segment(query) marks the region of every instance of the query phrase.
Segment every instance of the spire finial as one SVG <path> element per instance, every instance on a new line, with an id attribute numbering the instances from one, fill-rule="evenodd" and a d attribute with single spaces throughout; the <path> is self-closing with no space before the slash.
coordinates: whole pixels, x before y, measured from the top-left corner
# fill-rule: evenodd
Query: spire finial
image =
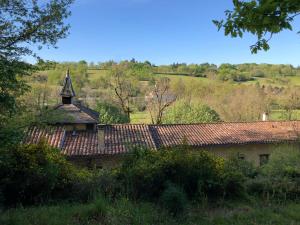
<path id="1" fill-rule="evenodd" d="M 66 72 L 66 78 L 65 76 L 63 87 L 60 94 L 62 97 L 62 103 L 65 104 L 71 104 L 72 102 L 72 98 L 75 97 L 75 93 L 73 87 L 72 88 L 72 83 L 70 75 L 70 72 L 69 67 Z"/>
<path id="2" fill-rule="evenodd" d="M 69 77 L 70 76 L 70 72 L 69 68 L 67 68 L 66 75 L 66 77 Z"/>

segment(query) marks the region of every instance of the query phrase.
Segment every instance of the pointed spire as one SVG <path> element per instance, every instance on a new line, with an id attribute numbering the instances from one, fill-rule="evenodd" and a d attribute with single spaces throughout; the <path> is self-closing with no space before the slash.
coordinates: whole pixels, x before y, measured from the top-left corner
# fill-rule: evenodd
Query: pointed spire
<path id="1" fill-rule="evenodd" d="M 70 77 L 70 71 L 68 67 L 66 74 L 66 77 Z"/>
<path id="2" fill-rule="evenodd" d="M 60 93 L 60 95 L 64 98 L 70 98 L 70 100 L 75 96 L 75 92 L 73 88 L 69 69 L 68 69 L 66 73 L 66 76 L 64 82 L 63 87 Z"/>

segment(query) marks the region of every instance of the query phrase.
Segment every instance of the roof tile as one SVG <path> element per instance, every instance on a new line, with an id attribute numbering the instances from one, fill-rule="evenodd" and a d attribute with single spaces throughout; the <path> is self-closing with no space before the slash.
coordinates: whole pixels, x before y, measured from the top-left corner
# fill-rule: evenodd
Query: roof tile
<path id="1" fill-rule="evenodd" d="M 184 124 L 164 125 L 137 125 L 131 124 L 109 125 L 102 125 L 102 129 L 98 131 L 76 131 L 75 135 L 71 132 L 65 132 L 62 127 L 50 128 L 43 129 L 34 127 L 29 129 L 24 139 L 25 143 L 37 143 L 44 137 L 51 146 L 61 148 L 63 153 L 69 156 L 80 156 L 110 154 L 119 154 L 128 152 L 133 147 L 144 147 L 152 149 L 157 149 L 161 147 L 169 147 L 179 145 L 185 140 L 188 145 L 195 146 L 225 145 L 232 144 L 265 143 L 287 141 L 294 141 L 299 139 L 300 125 L 300 121 L 287 121 L 277 122 L 270 121 L 266 122 L 251 122 L 229 123 Z M 99 146 L 98 132 L 104 132 L 104 143 Z"/>

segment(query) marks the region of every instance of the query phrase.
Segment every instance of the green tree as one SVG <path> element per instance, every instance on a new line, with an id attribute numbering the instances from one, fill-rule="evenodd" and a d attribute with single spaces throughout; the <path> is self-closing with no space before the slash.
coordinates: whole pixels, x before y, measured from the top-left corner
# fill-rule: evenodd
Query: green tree
<path id="1" fill-rule="evenodd" d="M 116 124 L 124 123 L 128 123 L 130 122 L 128 117 L 122 110 L 122 109 L 114 105 L 104 102 L 98 102 L 96 106 L 96 111 L 98 111 L 100 116 L 99 117 L 99 123 L 102 124 L 113 124 L 118 123 Z"/>
<path id="2" fill-rule="evenodd" d="M 158 78 L 153 88 L 147 97 L 148 107 L 149 113 L 150 111 L 151 120 L 153 124 L 161 124 L 162 122 L 163 115 L 167 108 L 171 106 L 173 102 L 175 102 L 177 97 L 171 92 L 170 91 L 170 79 L 166 77 L 163 77 L 159 79 Z"/>
<path id="3" fill-rule="evenodd" d="M 298 87 L 288 86 L 283 92 L 277 99 L 278 103 L 281 108 L 285 110 L 284 116 L 286 120 L 291 120 L 295 117 L 292 115 L 296 112 L 294 111 L 300 108 L 300 92 Z"/>
<path id="4" fill-rule="evenodd" d="M 268 97 L 260 86 L 249 85 L 246 89 L 243 85 L 235 86 L 231 85 L 229 89 L 225 92 L 219 92 L 220 96 L 215 96 L 215 102 L 212 104 L 214 108 L 221 116 L 225 121 L 235 121 L 233 122 L 242 121 L 256 121 L 261 120 L 261 116 L 263 112 L 269 112 L 269 106 L 270 102 Z"/>
<path id="5" fill-rule="evenodd" d="M 32 46 L 37 47 L 40 49 L 44 46 L 55 46 L 58 40 L 65 37 L 68 33 L 69 25 L 65 25 L 64 21 L 70 14 L 69 7 L 74 0 L 47 0 L 43 1 L 33 0 L 2 0 L 0 3 L 0 136 L 5 135 L 5 127 L 8 121 L 17 111 L 20 106 L 17 102 L 17 98 L 30 89 L 23 78 L 31 74 L 35 67 L 21 60 L 23 56 L 33 56 L 38 58 Z"/>
<path id="6" fill-rule="evenodd" d="M 70 15 L 69 7 L 73 0 L 57 0 L 39 1 L 33 0 L 29 1 L 25 0 L 8 0 L 4 1 L 0 1 L 0 109 L 1 107 L 0 116 L 9 114 L 10 115 L 16 110 L 16 98 L 29 89 L 22 78 L 25 75 L 29 75 L 34 66 L 25 63 L 21 59 L 22 56 L 31 55 L 36 56 L 31 47 L 33 45 L 37 45 L 39 49 L 44 45 L 49 46 L 55 46 L 55 45 L 59 39 L 66 37 L 68 31 L 69 25 L 65 25 L 62 21 Z"/>
<path id="7" fill-rule="evenodd" d="M 178 102 L 167 110 L 163 118 L 163 123 L 171 124 L 174 123 L 201 123 L 216 122 L 220 121 L 220 118 L 218 114 L 212 109 L 209 106 L 200 104 L 192 104 L 185 102 Z"/>
<path id="8" fill-rule="evenodd" d="M 22 95 L 29 90 L 29 86 L 26 83 L 22 78 L 27 75 L 29 75 L 33 68 L 32 66 L 26 63 L 13 59 L 8 59 L 0 56 L 0 127 L 2 126 L 2 122 L 4 123 L 6 117 L 11 117 L 16 111 L 19 108 L 15 99 Z"/>
<path id="9" fill-rule="evenodd" d="M 300 14 L 300 2 L 297 0 L 253 0 L 249 1 L 243 0 L 233 0 L 234 10 L 225 10 L 225 20 L 213 20 L 214 24 L 218 27 L 219 30 L 223 28 L 226 36 L 230 35 L 232 37 L 243 37 L 244 32 L 249 32 L 257 37 L 257 42 L 250 47 L 253 54 L 260 50 L 269 50 L 269 45 L 268 43 L 272 36 L 284 30 L 292 30 L 292 25 L 294 18 Z"/>
<path id="10" fill-rule="evenodd" d="M 117 101 L 125 114 L 130 118 L 130 112 L 131 114 L 133 110 L 132 107 L 132 100 L 137 94 L 139 92 L 138 81 L 137 77 L 132 74 L 127 63 L 123 63 L 118 65 L 113 65 L 109 75 L 109 84 L 114 91 L 117 99 Z"/>

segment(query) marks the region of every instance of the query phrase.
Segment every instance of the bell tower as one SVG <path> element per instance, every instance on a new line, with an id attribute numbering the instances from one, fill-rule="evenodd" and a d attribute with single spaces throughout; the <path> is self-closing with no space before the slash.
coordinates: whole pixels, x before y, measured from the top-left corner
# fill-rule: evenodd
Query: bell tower
<path id="1" fill-rule="evenodd" d="M 75 93 L 73 88 L 69 69 L 68 69 L 66 73 L 66 76 L 64 82 L 63 87 L 60 93 L 60 94 L 62 98 L 62 103 L 65 104 L 72 104 L 73 102 L 73 98 L 75 97 Z"/>

